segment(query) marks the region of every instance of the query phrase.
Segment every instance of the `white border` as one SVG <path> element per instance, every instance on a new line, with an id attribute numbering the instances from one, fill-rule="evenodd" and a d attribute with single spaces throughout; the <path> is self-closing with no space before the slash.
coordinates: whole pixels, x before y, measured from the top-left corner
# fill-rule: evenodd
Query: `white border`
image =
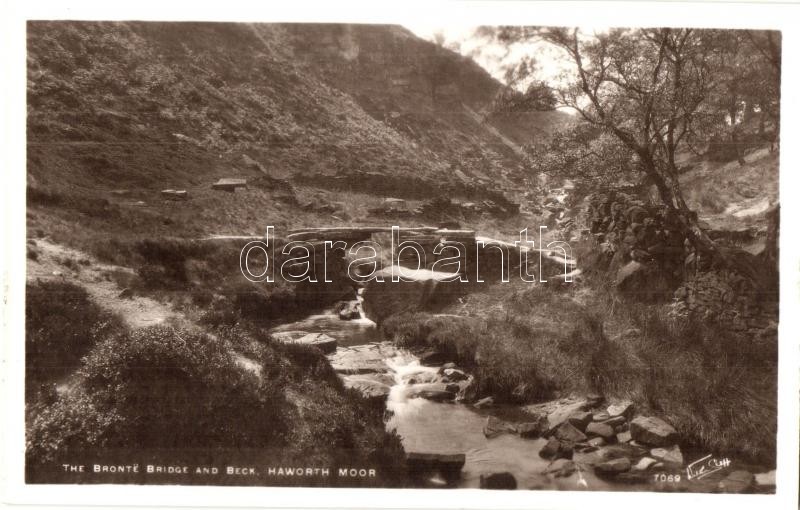
<path id="1" fill-rule="evenodd" d="M 154 0 L 121 3 L 68 0 L 5 4 L 3 11 L 2 69 L 9 71 L 0 82 L 2 89 L 2 139 L 3 176 L 2 195 L 4 249 L 0 253 L 3 295 L 2 328 L 3 452 L 0 458 L 2 503 L 57 505 L 130 505 L 202 507 L 293 507 L 366 508 L 580 508 L 633 507 L 797 508 L 798 501 L 798 336 L 799 245 L 792 235 L 800 204 L 791 194 L 800 188 L 798 157 L 798 106 L 800 47 L 796 26 L 800 11 L 797 4 L 724 2 L 430 2 L 311 2 L 249 3 L 236 0 L 170 3 Z M 403 24 L 422 18 L 465 26 L 484 24 L 518 24 L 572 26 L 676 26 L 779 29 L 783 31 L 781 186 L 782 203 L 780 348 L 779 353 L 779 403 L 778 492 L 775 496 L 533 491 L 506 492 L 469 490 L 281 489 L 212 487 L 86 485 L 82 486 L 24 485 L 22 468 L 24 459 L 23 374 L 25 260 L 25 19 L 268 21 L 312 21 Z"/>

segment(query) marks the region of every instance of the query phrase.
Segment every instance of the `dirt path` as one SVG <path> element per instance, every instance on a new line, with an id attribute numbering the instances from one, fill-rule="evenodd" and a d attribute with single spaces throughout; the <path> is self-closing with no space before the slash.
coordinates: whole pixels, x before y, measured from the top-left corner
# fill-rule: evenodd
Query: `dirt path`
<path id="1" fill-rule="evenodd" d="M 61 245 L 38 239 L 33 247 L 38 255 L 35 261 L 28 258 L 27 273 L 27 281 L 44 280 L 66 281 L 82 287 L 87 291 L 93 301 L 103 308 L 121 317 L 130 329 L 136 329 L 164 323 L 192 330 L 200 330 L 200 327 L 188 319 L 181 313 L 175 311 L 168 305 L 147 297 L 126 293 L 117 283 L 110 279 L 109 273 L 116 272 L 134 274 L 133 270 L 125 267 L 101 263 L 86 253 Z M 235 362 L 243 368 L 260 376 L 262 371 L 260 364 L 240 353 L 233 351 L 232 355 Z M 68 391 L 72 384 L 72 377 L 68 377 L 58 385 L 61 392 Z M 203 330 L 204 333 L 213 337 L 213 333 Z"/>
<path id="2" fill-rule="evenodd" d="M 37 260 L 28 259 L 27 270 L 27 280 L 53 280 L 70 282 L 85 288 L 93 300 L 102 307 L 118 315 L 133 329 L 159 324 L 168 321 L 180 321 L 181 317 L 171 310 L 169 306 L 147 297 L 133 295 L 126 297 L 119 296 L 124 291 L 114 281 L 110 280 L 109 273 L 115 272 L 134 273 L 129 268 L 101 263 L 91 256 L 83 252 L 37 238 L 34 249 L 38 254 Z"/>

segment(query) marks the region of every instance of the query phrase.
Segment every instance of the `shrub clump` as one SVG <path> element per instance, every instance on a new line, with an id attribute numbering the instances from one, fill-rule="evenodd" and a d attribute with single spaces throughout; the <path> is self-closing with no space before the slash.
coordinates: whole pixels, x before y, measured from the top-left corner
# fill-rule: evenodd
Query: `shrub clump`
<path id="1" fill-rule="evenodd" d="M 399 438 L 385 431 L 382 416 L 383 409 L 372 405 L 353 390 L 346 390 L 322 353 L 314 347 L 273 343 L 267 336 L 249 334 L 238 327 L 221 329 L 215 337 L 198 332 L 157 326 L 112 336 L 99 343 L 85 359 L 74 388 L 29 418 L 27 434 L 28 481 L 42 480 L 48 466 L 63 459 L 89 454 L 112 455 L 116 451 L 133 451 L 141 455 L 179 455 L 184 462 L 206 463 L 224 457 L 227 462 L 253 462 L 266 456 L 276 463 L 301 458 L 306 462 L 332 466 L 361 465 L 377 467 L 381 479 L 368 482 L 388 486 L 402 485 L 405 479 L 404 458 Z"/>
<path id="2" fill-rule="evenodd" d="M 36 417 L 29 430 L 30 460 L 37 464 L 65 454 L 72 449 L 85 449 L 97 447 L 147 449 L 178 448 L 234 448 L 263 447 L 279 441 L 285 429 L 280 419 L 283 400 L 276 387 L 239 365 L 223 341 L 200 333 L 157 326 L 109 337 L 94 348 L 79 371 L 80 386 Z"/>
<path id="3" fill-rule="evenodd" d="M 79 364 L 82 356 L 101 339 L 124 329 L 120 319 L 97 306 L 82 287 L 70 283 L 57 281 L 37 281 L 26 286 L 26 401 L 34 396 L 39 389 L 40 385 L 53 382 L 75 369 Z"/>
<path id="4" fill-rule="evenodd" d="M 145 424 L 138 429 L 135 436 L 141 447 L 241 447 L 264 446 L 277 438 L 282 431 L 277 418 L 282 402 L 275 387 L 260 379 L 258 375 L 240 367 L 223 341 L 197 332 L 181 331 L 166 327 L 154 327 L 135 331 L 129 335 L 117 336 L 99 345 L 88 358 L 81 372 L 86 390 L 104 403 L 118 408 L 131 424 Z"/>

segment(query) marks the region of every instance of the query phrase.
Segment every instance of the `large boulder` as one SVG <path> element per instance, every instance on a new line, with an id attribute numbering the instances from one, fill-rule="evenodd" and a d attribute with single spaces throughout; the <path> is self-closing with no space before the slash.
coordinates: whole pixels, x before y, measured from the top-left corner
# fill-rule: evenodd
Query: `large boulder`
<path id="1" fill-rule="evenodd" d="M 608 406 L 607 412 L 612 419 L 616 417 L 622 417 L 629 418 L 633 413 L 634 409 L 634 405 L 632 401 L 628 400 L 621 400 L 623 401 L 616 402 Z"/>
<path id="2" fill-rule="evenodd" d="M 652 457 L 663 464 L 672 467 L 683 467 L 684 459 L 680 448 L 676 445 L 668 448 L 655 448 L 650 451 L 651 458 Z"/>
<path id="3" fill-rule="evenodd" d="M 328 356 L 331 365 L 337 373 L 344 374 L 384 373 L 390 370 L 385 360 L 395 357 L 398 352 L 396 347 L 390 342 L 381 342 L 370 344 L 338 348 L 335 352 Z"/>
<path id="4" fill-rule="evenodd" d="M 286 332 L 278 332 L 272 334 L 273 339 L 281 342 L 288 343 L 302 344 L 319 348 L 323 353 L 328 354 L 336 352 L 337 348 L 337 339 L 323 333 L 310 333 L 302 334 L 302 332 L 288 331 Z"/>
<path id="5" fill-rule="evenodd" d="M 631 462 L 626 456 L 598 463 L 594 466 L 595 472 L 599 475 L 612 475 L 622 473 L 631 470 Z"/>
<path id="6" fill-rule="evenodd" d="M 638 471 L 647 471 L 657 463 L 655 459 L 648 457 L 642 457 L 633 467 L 632 469 Z"/>
<path id="7" fill-rule="evenodd" d="M 390 392 L 392 382 L 391 377 L 386 374 L 364 374 L 362 375 L 346 375 L 342 377 L 345 387 L 356 389 L 367 399 L 385 400 Z"/>
<path id="8" fill-rule="evenodd" d="M 555 438 L 550 438 L 539 452 L 539 456 L 545 459 L 568 458 L 572 458 L 573 454 L 573 449 L 570 445 Z"/>
<path id="9" fill-rule="evenodd" d="M 441 300 L 446 300 L 453 296 L 460 290 L 459 283 L 445 281 L 454 276 L 450 273 L 438 272 L 425 269 L 414 270 L 400 266 L 395 266 L 376 272 L 375 278 L 368 282 L 363 294 L 364 302 L 364 310 L 366 317 L 378 324 L 390 316 L 401 312 L 425 310 L 428 306 Z M 403 278 L 397 282 L 392 281 L 393 272 Z"/>
<path id="10" fill-rule="evenodd" d="M 480 475 L 480 488 L 483 489 L 506 490 L 515 490 L 517 487 L 517 482 L 514 476 L 508 472 L 503 472 L 499 473 L 493 473 L 485 475 Z"/>
<path id="11" fill-rule="evenodd" d="M 578 416 L 590 407 L 590 402 L 584 398 L 567 397 L 560 400 L 525 406 L 523 410 L 527 413 L 537 416 L 542 415 L 546 415 L 551 428 L 554 429 L 563 422 L 567 421 L 572 417 Z"/>
<path id="12" fill-rule="evenodd" d="M 587 411 L 577 411 L 568 417 L 567 421 L 581 431 L 584 432 L 589 424 L 592 420 L 592 413 Z"/>
<path id="13" fill-rule="evenodd" d="M 465 454 L 444 454 L 421 452 L 407 452 L 406 457 L 406 463 L 408 470 L 412 477 L 421 476 L 432 471 L 438 471 L 445 479 L 450 480 L 457 479 L 465 463 Z"/>
<path id="14" fill-rule="evenodd" d="M 639 416 L 630 422 L 630 431 L 632 439 L 641 443 L 654 446 L 667 446 L 675 443 L 678 437 L 677 431 L 670 425 L 664 421 L 655 417 Z"/>
<path id="15" fill-rule="evenodd" d="M 544 470 L 543 474 L 551 474 L 557 477 L 565 477 L 570 475 L 576 471 L 577 467 L 573 461 L 568 459 L 561 458 L 555 460 Z"/>
<path id="16" fill-rule="evenodd" d="M 483 429 L 484 437 L 492 438 L 504 433 L 517 434 L 517 429 L 514 424 L 501 420 L 493 416 L 489 416 Z"/>
<path id="17" fill-rule="evenodd" d="M 615 416 L 603 421 L 602 423 L 611 427 L 615 429 L 615 430 L 626 423 L 626 417 L 619 415 L 621 416 Z"/>
<path id="18" fill-rule="evenodd" d="M 643 456 L 647 453 L 646 448 L 628 443 L 623 443 L 621 444 L 614 444 L 605 446 L 601 450 L 601 456 L 606 459 L 625 457 L 632 459 Z"/>
<path id="19" fill-rule="evenodd" d="M 412 387 L 408 394 L 408 398 L 422 398 L 436 402 L 447 402 L 452 401 L 456 398 L 456 394 L 452 391 L 448 391 L 444 385 L 436 384 L 426 384 L 422 385 L 417 385 L 420 387 Z"/>
<path id="20" fill-rule="evenodd" d="M 584 442 L 587 438 L 585 434 L 583 433 L 570 423 L 565 421 L 553 430 L 553 437 L 559 440 L 574 443 Z"/>
<path id="21" fill-rule="evenodd" d="M 537 438 L 546 434 L 549 429 L 549 423 L 546 416 L 540 415 L 532 421 L 517 424 L 517 431 L 522 438 Z"/>
<path id="22" fill-rule="evenodd" d="M 614 444 L 610 445 L 600 446 L 597 450 L 585 452 L 580 454 L 576 461 L 588 465 L 594 465 L 608 461 L 621 458 L 626 458 L 633 464 L 639 458 L 647 453 L 646 449 L 628 444 Z"/>
<path id="23" fill-rule="evenodd" d="M 589 437 L 602 437 L 606 441 L 611 441 L 615 437 L 615 433 L 614 429 L 610 426 L 604 423 L 600 423 L 592 422 L 586 428 L 585 434 Z"/>
<path id="24" fill-rule="evenodd" d="M 454 368 L 448 368 L 443 370 L 443 374 L 449 381 L 454 382 L 459 382 L 468 379 L 468 375 L 462 371 Z"/>
<path id="25" fill-rule="evenodd" d="M 360 311 L 359 306 L 357 301 L 344 301 L 337 304 L 336 309 L 338 315 L 341 320 L 354 320 L 360 318 Z"/>
<path id="26" fill-rule="evenodd" d="M 411 370 L 408 372 L 402 374 L 401 378 L 403 382 L 409 385 L 420 384 L 430 384 L 439 382 L 439 377 L 436 373 L 423 369 L 425 368 L 421 366 L 419 370 Z"/>
<path id="27" fill-rule="evenodd" d="M 747 492 L 753 488 L 755 479 L 753 474 L 744 470 L 738 470 L 732 472 L 726 477 L 718 483 L 717 489 L 722 492 L 731 493 L 742 493 Z"/>
<path id="28" fill-rule="evenodd" d="M 632 440 L 631 435 L 629 431 L 624 431 L 616 434 L 616 439 L 618 443 L 626 443 Z"/>

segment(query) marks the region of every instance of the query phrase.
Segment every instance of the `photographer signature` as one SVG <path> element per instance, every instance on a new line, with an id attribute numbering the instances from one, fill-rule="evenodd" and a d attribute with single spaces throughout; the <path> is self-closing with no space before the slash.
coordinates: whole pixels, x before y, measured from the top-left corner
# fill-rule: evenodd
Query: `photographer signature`
<path id="1" fill-rule="evenodd" d="M 692 480 L 698 480 L 704 477 L 721 470 L 731 465 L 731 461 L 727 458 L 717 459 L 710 454 L 689 464 L 686 466 L 687 479 Z"/>

